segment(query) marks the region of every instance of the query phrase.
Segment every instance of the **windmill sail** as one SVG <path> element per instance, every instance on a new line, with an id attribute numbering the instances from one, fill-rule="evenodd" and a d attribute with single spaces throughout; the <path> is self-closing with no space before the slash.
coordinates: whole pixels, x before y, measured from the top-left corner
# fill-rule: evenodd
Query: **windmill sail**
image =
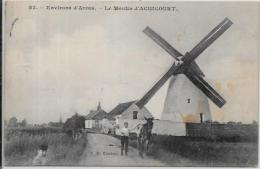
<path id="1" fill-rule="evenodd" d="M 173 74 L 183 73 L 187 74 L 187 77 L 192 80 L 192 82 L 214 102 L 218 107 L 222 107 L 225 103 L 226 102 L 208 83 L 204 81 L 203 77 L 197 78 L 200 76 L 204 76 L 203 72 L 200 70 L 199 66 L 195 63 L 194 59 L 199 55 L 208 47 L 219 37 L 232 25 L 232 22 L 227 18 L 226 18 L 219 24 L 196 45 L 191 51 L 186 53 L 184 57 L 180 59 L 186 63 L 182 66 L 182 68 L 177 71 L 176 70 Z M 152 30 L 152 29 L 148 27 L 147 26 L 143 32 L 147 35 L 160 46 L 168 53 L 177 60 L 181 60 L 178 58 L 183 55 L 175 49 L 159 35 Z M 167 80 L 170 76 L 166 75 L 162 76 L 168 78 L 161 78 L 155 85 L 138 103 L 141 107 L 148 102 L 155 93 Z"/>
<path id="2" fill-rule="evenodd" d="M 158 34 L 149 27 L 146 27 L 143 32 L 155 42 L 164 49 L 167 53 L 171 55 L 175 60 L 180 61 L 180 57 L 184 55 L 180 53 L 180 52 L 173 47 L 165 40 Z M 204 74 L 199 67 L 195 61 L 194 61 L 189 69 L 191 69 L 197 73 L 198 74 L 202 76 L 204 76 Z"/>

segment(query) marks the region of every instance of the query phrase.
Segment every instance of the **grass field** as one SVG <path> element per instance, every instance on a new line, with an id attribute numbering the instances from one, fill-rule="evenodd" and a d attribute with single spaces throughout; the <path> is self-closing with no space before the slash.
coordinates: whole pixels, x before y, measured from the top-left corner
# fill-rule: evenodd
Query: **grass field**
<path id="1" fill-rule="evenodd" d="M 76 165 L 79 160 L 81 155 L 87 144 L 87 140 L 84 134 L 79 140 L 75 141 L 65 133 L 61 131 L 57 132 L 48 132 L 44 134 L 32 134 L 23 131 L 15 134 L 11 134 L 5 131 L 4 150 L 4 165 L 11 166 L 28 166 L 32 165 L 32 159 L 37 155 L 38 146 L 44 142 L 48 143 L 49 147 L 47 153 L 47 157 L 48 161 L 47 165 Z"/>
<path id="2" fill-rule="evenodd" d="M 226 166 L 255 167 L 258 163 L 258 144 L 257 140 L 253 141 L 236 141 L 219 139 L 217 140 L 209 140 L 201 138 L 189 137 L 180 137 L 160 135 L 152 135 L 152 141 L 148 155 L 150 157 L 168 164 L 170 166 Z M 29 132 L 25 130 L 19 131 L 20 132 L 14 131 L 5 132 L 4 149 L 4 165 L 11 166 L 28 166 L 32 165 L 32 161 L 37 153 L 38 145 L 44 142 L 48 142 L 49 148 L 47 154 L 48 160 L 49 158 L 47 165 L 57 166 L 77 166 L 83 152 L 87 145 L 86 134 L 76 141 L 74 141 L 71 137 L 59 130 L 51 130 L 47 132 L 45 128 L 44 132 Z M 136 136 L 132 135 L 129 142 L 133 147 L 137 147 Z M 118 138 L 120 136 L 114 136 Z"/>
<path id="3" fill-rule="evenodd" d="M 149 151 L 148 156 L 166 163 L 171 166 L 220 166 L 238 166 L 243 167 L 248 166 L 253 167 L 257 166 L 258 162 L 258 145 L 257 140 L 254 142 L 238 142 L 212 141 L 204 139 L 188 137 L 177 137 L 171 136 L 153 135 L 152 139 L 152 143 Z M 130 145 L 137 147 L 137 143 L 135 135 L 133 136 L 130 141 Z M 178 161 L 177 159 L 182 159 L 182 161 Z"/>

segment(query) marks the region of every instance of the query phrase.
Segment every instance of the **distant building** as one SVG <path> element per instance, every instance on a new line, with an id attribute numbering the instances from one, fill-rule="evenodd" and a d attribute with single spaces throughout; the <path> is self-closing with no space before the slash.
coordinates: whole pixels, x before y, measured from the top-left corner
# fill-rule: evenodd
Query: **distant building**
<path id="1" fill-rule="evenodd" d="M 90 110 L 90 112 L 85 118 L 85 128 L 94 128 L 98 129 L 102 128 L 102 121 L 107 115 L 106 111 L 104 111 L 101 107 L 100 101 L 99 103 L 96 110 Z"/>

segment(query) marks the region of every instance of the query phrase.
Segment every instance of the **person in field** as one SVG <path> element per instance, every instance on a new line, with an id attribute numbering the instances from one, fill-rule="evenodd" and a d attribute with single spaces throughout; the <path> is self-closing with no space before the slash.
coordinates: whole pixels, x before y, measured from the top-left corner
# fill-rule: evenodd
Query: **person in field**
<path id="1" fill-rule="evenodd" d="M 46 165 L 47 163 L 47 155 L 48 145 L 44 144 L 43 144 L 39 146 L 38 153 L 36 156 L 33 160 L 33 165 L 39 166 L 42 165 Z"/>

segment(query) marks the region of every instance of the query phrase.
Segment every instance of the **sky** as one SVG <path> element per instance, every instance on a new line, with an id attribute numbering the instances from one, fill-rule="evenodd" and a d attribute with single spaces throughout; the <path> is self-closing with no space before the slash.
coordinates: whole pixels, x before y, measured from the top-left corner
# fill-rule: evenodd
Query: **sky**
<path id="1" fill-rule="evenodd" d="M 167 70 L 175 60 L 142 32 L 145 27 L 149 26 L 163 37 L 174 47 L 182 53 L 189 51 L 210 31 L 227 16 L 234 24 L 229 29 L 195 60 L 206 75 L 205 79 L 227 100 L 226 105 L 220 109 L 210 101 L 210 107 L 214 121 L 226 122 L 231 121 L 241 121 L 245 123 L 250 123 L 254 120 L 258 121 L 258 75 L 259 5 L 255 3 L 235 2 L 172 2 L 163 3 L 155 2 L 59 2 L 6 2 L 5 21 L 4 93 L 4 120 L 14 116 L 21 120 L 25 118 L 30 123 L 45 123 L 51 121 L 58 121 L 61 116 L 64 120 L 77 112 L 83 115 L 88 114 L 90 109 L 95 109 L 99 100 L 105 111 L 109 112 L 119 103 L 140 99 Z M 173 12 L 151 11 L 103 11 L 104 5 L 109 6 L 174 6 L 177 10 Z M 168 86 L 168 80 L 146 106 L 155 118 L 160 118 Z M 45 10 L 46 5 L 55 6 L 94 6 L 97 10 L 93 11 L 65 10 Z M 29 10 L 28 5 L 36 5 L 39 10 Z"/>

